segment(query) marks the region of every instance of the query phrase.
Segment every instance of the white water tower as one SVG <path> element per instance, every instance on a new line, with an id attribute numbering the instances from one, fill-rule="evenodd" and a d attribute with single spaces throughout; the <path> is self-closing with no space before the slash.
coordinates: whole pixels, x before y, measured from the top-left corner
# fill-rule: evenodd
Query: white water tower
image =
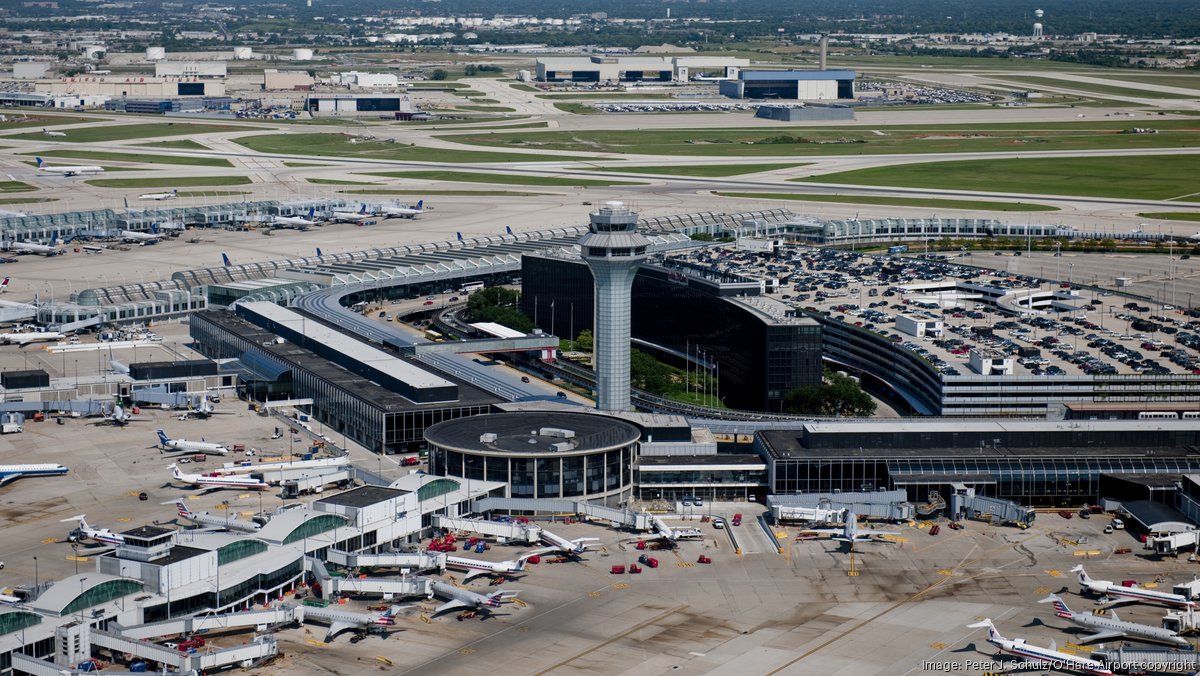
<path id="1" fill-rule="evenodd" d="M 1044 15 L 1044 11 L 1041 9 L 1036 9 L 1034 13 L 1035 14 L 1035 18 L 1039 20 L 1033 24 L 1033 33 L 1032 37 L 1035 39 L 1040 39 L 1044 37 L 1043 24 L 1039 21 Z"/>
<path id="2" fill-rule="evenodd" d="M 158 61 L 166 59 L 166 52 L 164 47 L 146 47 L 145 57 L 147 61 Z"/>

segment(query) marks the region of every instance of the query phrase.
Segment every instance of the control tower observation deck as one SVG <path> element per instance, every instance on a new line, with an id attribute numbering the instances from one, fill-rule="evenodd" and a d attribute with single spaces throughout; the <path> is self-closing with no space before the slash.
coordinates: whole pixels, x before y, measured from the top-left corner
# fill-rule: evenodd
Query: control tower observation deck
<path id="1" fill-rule="evenodd" d="M 607 202 L 597 211 L 590 214 L 590 231 L 580 239 L 581 255 L 591 271 L 595 281 L 594 360 L 597 385 L 597 408 L 604 411 L 630 411 L 630 367 L 631 289 L 635 274 L 645 259 L 649 240 L 637 232 L 638 214 L 619 202 Z"/>

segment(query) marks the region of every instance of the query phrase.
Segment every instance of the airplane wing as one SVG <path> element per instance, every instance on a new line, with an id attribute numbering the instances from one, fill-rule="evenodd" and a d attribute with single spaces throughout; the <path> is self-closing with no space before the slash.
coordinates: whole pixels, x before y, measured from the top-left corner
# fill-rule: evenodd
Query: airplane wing
<path id="1" fill-rule="evenodd" d="M 526 552 L 523 556 L 528 557 L 538 555 L 536 556 L 563 551 L 559 547 L 543 547 Z"/>
<path id="2" fill-rule="evenodd" d="M 1137 602 L 1137 599 L 1129 598 L 1116 598 L 1099 604 L 1099 607 L 1105 609 Z"/>
<path id="3" fill-rule="evenodd" d="M 334 620 L 330 625 L 324 640 L 327 643 L 331 642 L 334 636 L 340 632 L 357 628 L 359 625 L 347 622 Z"/>
<path id="4" fill-rule="evenodd" d="M 463 582 L 465 583 L 476 577 L 490 574 L 494 571 L 489 571 L 474 569 L 472 569 L 464 575 Z"/>
<path id="5" fill-rule="evenodd" d="M 808 533 L 842 535 L 846 532 L 844 528 L 821 528 L 809 529 L 801 529 L 801 532 Z"/>
<path id="6" fill-rule="evenodd" d="M 453 599 L 437 607 L 434 611 L 435 615 L 451 610 L 460 608 L 467 609 L 474 607 L 472 605 L 457 599 Z"/>
<path id="7" fill-rule="evenodd" d="M 1123 632 L 1112 630 L 1107 630 L 1088 635 L 1082 638 L 1081 643 L 1088 643 L 1123 638 L 1126 634 Z"/>
<path id="8" fill-rule="evenodd" d="M 865 530 L 864 530 L 861 529 L 857 531 L 857 535 L 862 536 L 877 537 L 892 536 L 892 537 L 900 535 L 900 533 L 896 531 Z"/>

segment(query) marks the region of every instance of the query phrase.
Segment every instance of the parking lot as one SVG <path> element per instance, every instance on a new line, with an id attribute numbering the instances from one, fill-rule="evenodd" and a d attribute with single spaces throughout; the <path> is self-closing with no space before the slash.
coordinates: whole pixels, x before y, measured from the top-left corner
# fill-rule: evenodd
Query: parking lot
<path id="1" fill-rule="evenodd" d="M 710 248 L 673 255 L 718 273 L 778 281 L 778 296 L 783 302 L 876 332 L 928 360 L 943 376 L 971 375 L 968 363 L 971 350 L 994 350 L 1014 358 L 1016 375 L 1190 374 L 1200 372 L 1200 321 L 1175 307 L 1128 298 L 1112 291 L 1081 287 L 1072 283 L 999 269 L 1000 258 L 982 253 L 933 254 L 928 259 L 896 254 L 873 254 L 788 246 L 776 254 Z M 1017 297 L 1036 292 L 1041 298 L 1054 298 L 1056 305 L 1034 315 L 1020 317 L 1003 309 L 1015 305 L 998 297 L 1015 291 Z M 902 315 L 929 323 L 940 323 L 941 329 L 918 335 L 899 329 L 896 319 Z"/>

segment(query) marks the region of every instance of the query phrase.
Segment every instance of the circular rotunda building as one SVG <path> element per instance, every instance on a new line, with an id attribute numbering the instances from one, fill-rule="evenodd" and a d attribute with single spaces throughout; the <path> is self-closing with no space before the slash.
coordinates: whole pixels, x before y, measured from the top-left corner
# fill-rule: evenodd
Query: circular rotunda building
<path id="1" fill-rule="evenodd" d="M 593 501 L 615 506 L 627 501 L 632 495 L 633 471 L 641 431 L 634 425 L 613 417 L 591 413 L 539 412 L 532 411 L 482 415 L 447 421 L 427 428 L 424 437 L 430 448 L 430 469 L 432 473 L 453 477 L 502 482 L 508 484 L 508 498 L 557 498 Z"/>

